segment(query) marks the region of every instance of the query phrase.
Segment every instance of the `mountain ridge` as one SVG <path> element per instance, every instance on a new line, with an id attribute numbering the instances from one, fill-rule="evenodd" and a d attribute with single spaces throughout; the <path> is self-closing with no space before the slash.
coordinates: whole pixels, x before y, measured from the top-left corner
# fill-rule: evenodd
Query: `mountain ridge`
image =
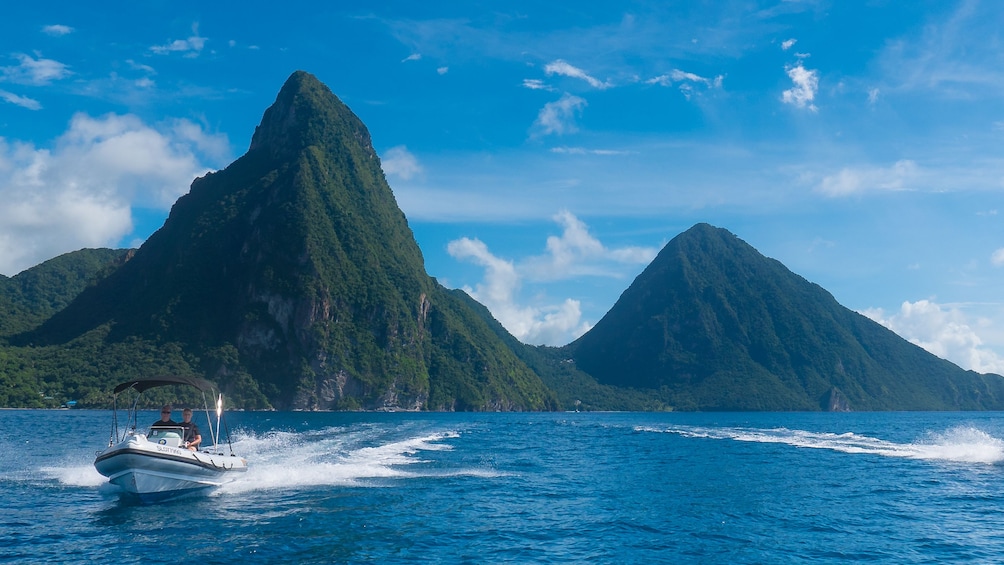
<path id="1" fill-rule="evenodd" d="M 846 407 L 857 410 L 912 409 L 947 409 L 997 407 L 1004 401 L 1004 379 L 970 373 L 908 342 L 881 325 L 840 305 L 829 292 L 763 255 L 727 230 L 699 223 L 670 241 L 594 328 L 565 348 L 578 367 L 601 383 L 660 390 L 677 405 L 706 410 L 784 409 L 811 410 Z"/>
<path id="2" fill-rule="evenodd" d="M 365 126 L 316 78 L 299 70 L 290 77 L 257 128 L 248 152 L 226 168 L 195 180 L 189 193 L 178 199 L 163 227 L 152 235 L 125 265 L 29 335 L 19 337 L 20 342 L 60 344 L 110 323 L 109 340 L 115 342 L 138 336 L 151 341 L 178 343 L 201 361 L 198 370 L 225 382 L 233 374 L 242 375 L 243 385 L 257 387 L 273 406 L 290 408 L 449 409 L 545 409 L 549 395 L 538 378 L 483 328 L 458 327 L 466 307 L 452 299 L 426 274 L 420 249 L 386 182 Z M 442 348 L 466 350 L 463 360 L 453 360 Z M 471 336 L 482 336 L 486 343 L 469 344 Z M 473 391 L 470 378 L 484 385 Z"/>
<path id="3" fill-rule="evenodd" d="M 879 324 L 841 306 L 825 289 L 802 278 L 724 229 L 700 223 L 673 238 L 590 331 L 565 347 L 535 347 L 520 343 L 483 306 L 461 291 L 445 289 L 425 271 L 423 254 L 384 176 L 366 126 L 317 77 L 298 70 L 286 81 L 256 129 L 246 153 L 225 168 L 194 180 L 188 193 L 177 200 L 165 222 L 137 251 L 79 251 L 0 281 L 0 305 L 17 305 L 0 323 L 0 405 L 51 406 L 59 397 L 81 401 L 79 406 L 103 406 L 111 383 L 161 372 L 192 374 L 218 381 L 236 406 L 254 409 L 355 410 L 967 410 L 1004 408 L 1004 377 L 968 372 L 907 342 Z"/>

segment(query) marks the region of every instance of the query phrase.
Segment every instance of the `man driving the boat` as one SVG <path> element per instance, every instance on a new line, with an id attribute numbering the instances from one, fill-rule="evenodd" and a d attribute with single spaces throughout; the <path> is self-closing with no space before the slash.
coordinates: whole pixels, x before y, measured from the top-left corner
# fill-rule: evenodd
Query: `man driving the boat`
<path id="1" fill-rule="evenodd" d="M 183 446 L 192 451 L 197 451 L 202 439 L 198 426 L 191 421 L 193 413 L 192 408 L 185 408 L 183 411 L 183 422 L 177 425 L 183 428 L 184 432 L 183 437 Z"/>
<path id="2" fill-rule="evenodd" d="M 164 405 L 161 410 L 161 419 L 151 424 L 151 428 L 179 427 L 179 424 L 171 419 L 172 405 Z"/>

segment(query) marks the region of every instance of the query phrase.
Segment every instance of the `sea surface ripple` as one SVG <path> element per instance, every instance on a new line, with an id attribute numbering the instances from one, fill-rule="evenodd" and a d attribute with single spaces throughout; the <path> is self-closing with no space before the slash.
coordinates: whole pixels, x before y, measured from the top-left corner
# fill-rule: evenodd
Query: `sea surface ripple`
<path id="1" fill-rule="evenodd" d="M 0 457 L 0 561 L 32 563 L 176 563 L 289 562 L 312 563 L 684 563 L 990 563 L 1004 559 L 1004 413 L 734 413 L 700 414 L 668 413 L 232 413 L 233 450 L 249 459 L 250 471 L 238 480 L 206 494 L 154 505 L 138 504 L 95 472 L 94 453 L 108 442 L 111 412 L 1 410 Z M 157 419 L 153 411 L 139 421 Z"/>

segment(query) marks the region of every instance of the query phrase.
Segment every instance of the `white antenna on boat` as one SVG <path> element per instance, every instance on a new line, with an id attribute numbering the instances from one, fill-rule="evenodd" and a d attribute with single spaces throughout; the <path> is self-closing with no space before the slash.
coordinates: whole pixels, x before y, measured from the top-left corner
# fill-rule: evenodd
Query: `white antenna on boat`
<path id="1" fill-rule="evenodd" d="M 217 399 L 216 405 L 217 423 L 217 435 L 214 439 L 214 445 L 219 445 L 220 436 L 221 432 L 220 423 L 222 415 L 222 406 L 223 408 L 222 394 L 220 393 Z"/>

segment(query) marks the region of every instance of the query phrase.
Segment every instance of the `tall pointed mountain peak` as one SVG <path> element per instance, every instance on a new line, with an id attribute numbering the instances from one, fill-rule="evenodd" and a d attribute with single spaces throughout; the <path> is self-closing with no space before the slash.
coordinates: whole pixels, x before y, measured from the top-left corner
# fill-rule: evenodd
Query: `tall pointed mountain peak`
<path id="1" fill-rule="evenodd" d="M 136 339 L 167 349 L 162 358 L 171 359 L 173 350 L 194 361 L 157 369 L 156 373 L 205 375 L 226 390 L 242 390 L 249 406 L 289 409 L 404 409 L 466 410 L 543 409 L 550 396 L 539 377 L 507 346 L 477 310 L 436 283 L 425 271 L 422 254 L 383 174 L 364 124 L 325 86 L 309 73 L 295 72 L 287 81 L 257 127 L 248 153 L 224 169 L 196 180 L 190 192 L 178 200 L 165 224 L 126 263 L 85 291 L 31 334 L 17 337 L 25 343 L 61 344 L 97 330 L 115 351 Z M 0 286 L 0 311 L 4 304 L 4 284 Z"/>
<path id="2" fill-rule="evenodd" d="M 307 147 L 316 146 L 329 150 L 349 149 L 357 145 L 370 157 L 376 156 L 372 146 L 369 133 L 362 121 L 321 82 L 312 74 L 302 71 L 296 71 L 286 81 L 273 104 L 266 111 L 252 138 L 249 153 L 263 151 L 273 158 L 278 159 L 296 154 Z"/>

